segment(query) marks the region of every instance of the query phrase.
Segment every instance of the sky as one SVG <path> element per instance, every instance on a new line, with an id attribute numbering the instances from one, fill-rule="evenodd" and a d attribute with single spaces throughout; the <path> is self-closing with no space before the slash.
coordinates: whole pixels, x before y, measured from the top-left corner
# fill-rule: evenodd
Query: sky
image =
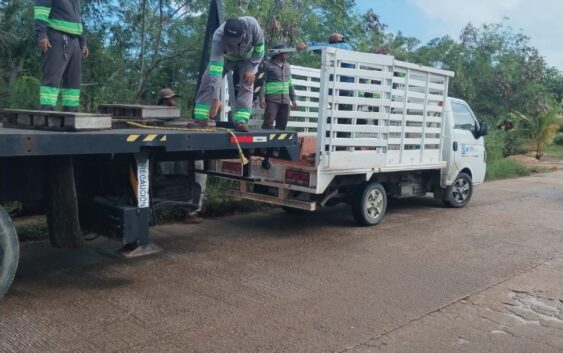
<path id="1" fill-rule="evenodd" d="M 415 37 L 425 42 L 433 38 L 448 35 L 457 40 L 463 27 L 469 22 L 476 26 L 486 23 L 500 22 L 505 17 L 510 18 L 506 23 L 516 30 L 522 29 L 525 34 L 531 37 L 531 44 L 538 49 L 549 65 L 557 67 L 563 72 L 563 0 L 416 0 L 356 0 L 358 9 L 362 12 L 371 8 L 380 16 L 381 22 L 388 25 L 388 30 L 395 32 L 401 31 L 405 35 Z"/>

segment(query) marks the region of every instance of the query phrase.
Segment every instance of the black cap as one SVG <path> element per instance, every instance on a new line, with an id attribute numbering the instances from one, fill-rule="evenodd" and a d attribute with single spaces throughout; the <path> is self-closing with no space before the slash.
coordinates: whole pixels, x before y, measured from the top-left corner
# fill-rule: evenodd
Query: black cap
<path id="1" fill-rule="evenodd" d="M 280 50 L 289 48 L 284 44 L 282 43 L 278 43 L 272 47 L 272 50 Z M 276 53 L 271 56 L 272 60 L 273 59 L 278 55 L 283 53 Z"/>
<path id="2" fill-rule="evenodd" d="M 224 37 L 227 42 L 231 44 L 238 44 L 245 32 L 245 24 L 243 20 L 238 18 L 233 18 L 227 20 L 224 27 Z"/>

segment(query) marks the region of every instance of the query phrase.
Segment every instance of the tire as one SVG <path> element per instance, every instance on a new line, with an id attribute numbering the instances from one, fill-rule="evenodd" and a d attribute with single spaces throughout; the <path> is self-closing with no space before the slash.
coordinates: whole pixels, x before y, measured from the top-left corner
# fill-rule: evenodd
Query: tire
<path id="1" fill-rule="evenodd" d="M 15 275 L 19 259 L 19 242 L 15 228 L 10 218 L 5 210 L 0 205 L 0 299 L 6 294 L 11 285 Z"/>
<path id="2" fill-rule="evenodd" d="M 465 173 L 460 173 L 452 184 L 446 190 L 446 197 L 444 202 L 448 207 L 455 208 L 461 208 L 466 206 L 469 202 L 472 196 L 473 189 L 473 185 L 471 176 Z"/>
<path id="3" fill-rule="evenodd" d="M 384 216 L 387 209 L 388 200 L 384 186 L 377 182 L 367 182 L 369 183 L 362 184 L 354 193 L 351 204 L 353 217 L 359 226 L 372 226 L 378 224 Z"/>

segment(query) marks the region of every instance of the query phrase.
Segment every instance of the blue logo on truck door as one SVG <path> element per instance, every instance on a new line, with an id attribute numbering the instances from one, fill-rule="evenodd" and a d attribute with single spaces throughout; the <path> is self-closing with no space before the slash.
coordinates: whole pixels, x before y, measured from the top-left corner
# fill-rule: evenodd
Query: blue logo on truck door
<path id="1" fill-rule="evenodd" d="M 469 152 L 469 145 L 463 144 L 461 144 L 461 155 L 464 156 Z"/>

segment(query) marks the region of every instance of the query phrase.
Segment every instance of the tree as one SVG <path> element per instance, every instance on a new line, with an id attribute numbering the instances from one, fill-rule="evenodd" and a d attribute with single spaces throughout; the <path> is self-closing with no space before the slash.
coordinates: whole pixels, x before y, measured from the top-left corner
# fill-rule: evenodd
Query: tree
<path id="1" fill-rule="evenodd" d="M 558 107 L 549 107 L 538 113 L 533 116 L 527 116 L 519 112 L 513 112 L 510 114 L 524 126 L 530 148 L 535 154 L 535 158 L 539 160 L 543 154 L 542 152 L 544 147 L 553 143 L 554 138 L 559 128 L 559 111 Z"/>

